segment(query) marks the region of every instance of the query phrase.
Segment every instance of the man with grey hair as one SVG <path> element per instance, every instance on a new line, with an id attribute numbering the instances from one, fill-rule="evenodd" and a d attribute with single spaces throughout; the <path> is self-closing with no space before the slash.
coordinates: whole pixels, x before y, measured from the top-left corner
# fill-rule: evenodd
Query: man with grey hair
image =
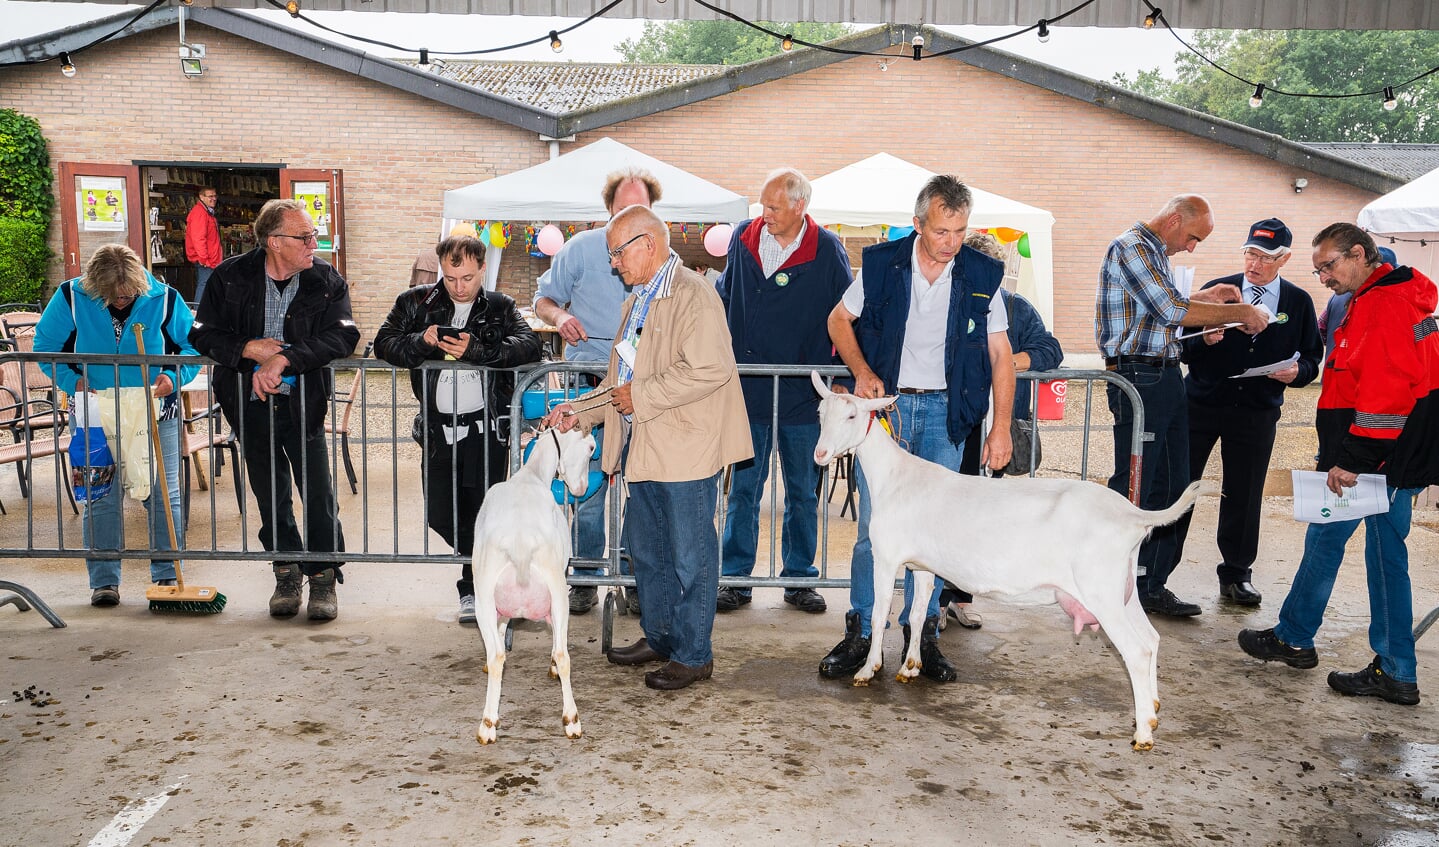
<path id="1" fill-rule="evenodd" d="M 628 666 L 665 661 L 664 666 L 645 675 L 647 687 L 674 691 L 711 677 L 713 670 L 712 632 L 718 576 L 718 542 L 713 522 L 721 469 L 752 455 L 739 379 L 720 301 L 712 285 L 684 266 L 669 245 L 669 229 L 650 209 L 633 205 L 617 214 L 605 229 L 607 248 L 615 269 L 635 293 L 627 300 L 604 378 L 594 392 L 552 410 L 545 421 L 562 429 L 603 424 L 608 431 L 601 460 L 606 474 L 624 470 L 629 492 L 626 544 L 632 556 L 639 593 L 643 637 L 630 646 L 610 650 L 610 662 Z M 609 397 L 609 404 L 586 402 Z"/>
<path id="2" fill-rule="evenodd" d="M 1003 279 L 1004 263 L 964 245 L 972 203 L 971 191 L 955 176 L 939 174 L 926 183 L 915 202 L 914 231 L 907 238 L 866 247 L 860 273 L 828 318 L 830 338 L 853 374 L 855 394 L 866 399 L 897 395 L 898 424 L 894 437 L 911 453 L 958 473 L 967 437 L 985 419 L 991 386 L 994 394 L 994 421 L 981 452 L 981 463 L 993 468 L 1004 468 L 1011 455 L 1010 425 L 1016 383 L 1005 305 L 997 293 Z M 871 644 L 870 617 L 874 601 L 873 558 L 869 536 L 870 495 L 861 465 L 857 475 L 861 495 L 858 534 L 851 562 L 851 610 L 846 616 L 845 638 L 821 661 L 820 674 L 831 679 L 855 674 L 865 661 Z M 906 571 L 903 620 L 907 622 L 912 602 L 927 604 L 921 638 L 921 674 L 937 682 L 954 682 L 958 673 L 938 650 L 940 584 L 929 597 L 913 598 L 913 576 Z M 904 626 L 907 650 L 910 627 Z"/>
<path id="3" fill-rule="evenodd" d="M 603 366 L 609 359 L 623 304 L 631 290 L 611 266 L 602 227 L 575 234 L 556 254 L 548 271 L 541 275 L 533 303 L 534 313 L 548 324 L 557 328 L 566 345 L 565 361 L 592 363 Z M 661 198 L 661 186 L 654 176 L 642 169 L 628 167 L 608 174 L 600 196 L 611 216 L 633 204 L 649 208 Z M 577 558 L 595 560 L 606 557 L 606 478 L 576 510 L 575 519 L 577 535 L 574 553 Z M 574 586 L 570 591 L 569 602 L 571 614 L 585 614 L 598 602 L 595 586 Z M 597 568 L 575 567 L 575 575 L 599 575 Z M 639 613 L 638 600 L 631 592 L 628 601 L 631 613 Z M 599 380 L 582 374 L 581 383 L 591 387 Z M 596 430 L 596 439 L 603 445 L 603 431 Z"/>
<path id="4" fill-rule="evenodd" d="M 1126 497 L 1136 483 L 1141 507 L 1148 510 L 1164 509 L 1175 503 L 1190 480 L 1187 401 L 1179 367 L 1178 327 L 1239 326 L 1247 336 L 1257 335 L 1267 324 L 1267 318 L 1255 305 L 1239 302 L 1240 290 L 1233 284 L 1219 284 L 1188 295 L 1175 286 L 1168 257 L 1194 250 L 1214 229 L 1214 219 L 1206 198 L 1193 194 L 1175 196 L 1148 222 L 1137 222 L 1112 242 L 1103 261 L 1097 293 L 1095 332 L 1107 368 L 1126 378 L 1141 395 L 1147 439 L 1143 443 L 1141 480 L 1130 479 L 1130 455 L 1134 418 L 1129 398 L 1113 384 L 1107 387 L 1108 404 L 1113 416 L 1115 470 L 1107 486 Z M 1137 588 L 1146 613 L 1180 618 L 1200 614 L 1200 606 L 1180 600 L 1165 584 L 1177 564 L 1177 529 L 1172 525 L 1155 529 L 1140 547 Z"/>
<path id="5" fill-rule="evenodd" d="M 837 363 L 827 329 L 827 316 L 852 282 L 848 256 L 840 240 L 806 214 L 811 184 L 799 170 L 784 168 L 770 172 L 759 195 L 764 217 L 739 223 L 729 245 L 726 267 L 717 285 L 725 309 L 737 363 L 823 366 Z M 759 530 L 759 509 L 773 451 L 778 450 L 785 490 L 781 577 L 790 578 L 815 577 L 819 467 L 812 460 L 819 433 L 817 414 L 818 397 L 806 377 L 778 378 L 778 407 L 774 407 L 774 381 L 770 376 L 741 377 L 755 456 L 736 465 L 732 478 L 722 544 L 722 576 L 749 577 L 754 570 Z M 824 598 L 812 588 L 785 588 L 783 601 L 804 612 L 821 613 L 827 608 Z M 749 587 L 728 586 L 718 589 L 717 611 L 732 611 L 752 601 Z"/>
<path id="6" fill-rule="evenodd" d="M 351 355 L 360 337 L 352 317 L 347 282 L 332 266 L 315 256 L 319 234 L 303 204 L 293 200 L 271 200 L 262 207 L 253 225 L 258 247 L 221 263 L 209 281 L 189 336 L 194 348 L 217 362 L 211 385 L 232 430 L 238 434 L 260 518 L 259 539 L 266 550 L 331 553 L 345 550 L 324 435 L 324 421 L 332 391 L 331 361 Z M 276 589 L 268 605 L 272 617 L 291 617 L 298 613 L 304 579 L 309 578 L 308 619 L 324 621 L 337 617 L 336 582 L 343 582 L 339 561 L 275 561 Z M 303 540 L 292 507 L 293 479 L 298 479 L 305 516 Z"/>

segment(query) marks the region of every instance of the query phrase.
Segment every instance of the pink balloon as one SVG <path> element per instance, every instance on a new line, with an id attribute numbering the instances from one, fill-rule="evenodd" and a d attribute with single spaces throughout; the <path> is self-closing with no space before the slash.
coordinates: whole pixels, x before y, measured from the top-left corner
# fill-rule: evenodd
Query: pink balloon
<path id="1" fill-rule="evenodd" d="M 547 224 L 537 234 L 536 243 L 541 252 L 548 256 L 554 256 L 564 245 L 564 238 L 560 229 L 552 224 Z"/>
<path id="2" fill-rule="evenodd" d="M 712 256 L 717 257 L 725 256 L 732 236 L 733 228 L 730 224 L 718 224 L 709 228 L 705 233 L 703 238 L 705 250 Z"/>

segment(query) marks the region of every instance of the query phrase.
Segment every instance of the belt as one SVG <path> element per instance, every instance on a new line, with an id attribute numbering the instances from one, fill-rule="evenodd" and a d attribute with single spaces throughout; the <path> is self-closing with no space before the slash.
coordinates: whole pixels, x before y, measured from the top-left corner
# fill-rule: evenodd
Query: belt
<path id="1" fill-rule="evenodd" d="M 1115 370 L 1123 364 L 1141 364 L 1159 368 L 1178 367 L 1181 361 L 1176 357 L 1152 356 L 1143 356 L 1122 354 L 1118 356 L 1104 358 L 1106 370 Z"/>
<path id="2" fill-rule="evenodd" d="M 909 395 L 920 395 L 940 393 L 945 392 L 946 388 L 922 388 L 902 387 L 898 389 L 898 393 Z"/>

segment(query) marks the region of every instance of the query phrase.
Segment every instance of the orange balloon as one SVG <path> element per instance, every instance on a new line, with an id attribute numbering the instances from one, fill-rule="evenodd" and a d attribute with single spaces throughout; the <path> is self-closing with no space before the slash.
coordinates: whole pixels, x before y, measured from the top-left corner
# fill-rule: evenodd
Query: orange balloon
<path id="1" fill-rule="evenodd" d="M 478 237 L 478 233 L 474 224 L 469 222 L 463 222 L 453 227 L 449 234 L 452 236 L 461 236 Z"/>
<path id="2" fill-rule="evenodd" d="M 1015 241 L 1025 234 L 1021 231 L 1008 227 L 994 227 L 989 231 L 1002 243 L 1010 243 Z"/>

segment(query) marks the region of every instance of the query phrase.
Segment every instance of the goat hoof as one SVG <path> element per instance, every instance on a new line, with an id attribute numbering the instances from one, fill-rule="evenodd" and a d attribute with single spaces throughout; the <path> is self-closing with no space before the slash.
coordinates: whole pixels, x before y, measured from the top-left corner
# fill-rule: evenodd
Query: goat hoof
<path id="1" fill-rule="evenodd" d="M 1143 752 L 1152 751 L 1154 744 L 1152 740 L 1144 740 L 1142 741 L 1137 739 L 1132 742 L 1132 749 L 1138 752 Z"/>
<path id="2" fill-rule="evenodd" d="M 487 717 L 477 731 L 476 736 L 477 742 L 482 745 L 487 745 L 497 740 L 497 731 L 496 724 L 491 722 Z"/>
<path id="3" fill-rule="evenodd" d="M 582 726 L 577 714 L 570 716 L 564 716 L 563 719 L 565 735 L 571 739 L 579 739 L 582 735 Z"/>
<path id="4" fill-rule="evenodd" d="M 852 687 L 868 687 L 871 679 L 868 677 L 863 678 L 856 676 L 853 680 Z"/>

